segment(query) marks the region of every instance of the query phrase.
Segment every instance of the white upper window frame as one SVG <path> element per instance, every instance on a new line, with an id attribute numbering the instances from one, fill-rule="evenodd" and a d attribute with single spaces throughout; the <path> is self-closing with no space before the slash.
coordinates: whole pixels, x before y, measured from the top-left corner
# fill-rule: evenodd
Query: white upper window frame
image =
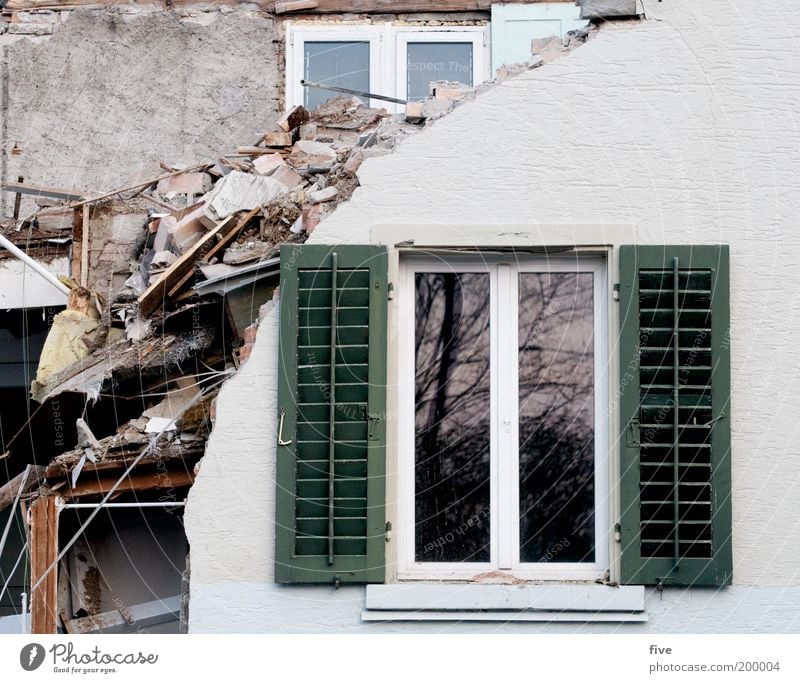
<path id="1" fill-rule="evenodd" d="M 504 342 L 509 348 L 498 349 L 514 359 L 517 355 L 517 321 L 515 313 L 518 272 L 576 272 L 574 256 L 567 261 L 554 257 L 498 257 L 477 255 L 471 258 L 413 256 L 401 260 L 398 323 L 399 338 L 398 389 L 398 478 L 397 580 L 468 580 L 481 573 L 496 570 L 524 580 L 573 581 L 605 579 L 609 573 L 611 533 L 610 525 L 608 368 L 609 364 L 607 259 L 597 255 L 580 255 L 580 272 L 592 272 L 594 276 L 595 458 L 595 561 L 591 563 L 523 563 L 519 562 L 518 473 L 518 402 L 512 399 L 518 395 L 516 374 L 504 363 L 491 373 L 491 383 L 490 508 L 494 511 L 490 518 L 491 550 L 489 563 L 421 563 L 415 561 L 415 426 L 414 385 L 415 273 L 420 272 L 452 272 L 450 265 L 458 263 L 458 272 L 489 272 L 492 285 L 490 295 L 490 343 L 494 349 Z M 497 283 L 502 278 L 513 294 L 499 301 Z M 501 438 L 505 439 L 504 451 L 516 454 L 512 460 L 503 462 L 499 456 Z M 504 420 L 510 419 L 511 429 L 501 436 L 501 414 Z M 500 480 L 513 495 L 500 496 Z M 512 334 L 500 335 L 501 326 L 514 329 Z M 497 391 L 499 386 L 510 387 L 506 392 Z"/>
<path id="2" fill-rule="evenodd" d="M 345 23 L 335 25 L 305 21 L 286 21 L 286 54 L 285 87 L 286 110 L 304 103 L 304 89 L 300 82 L 304 77 L 304 46 L 307 41 L 370 42 L 370 92 L 380 94 L 405 100 L 407 91 L 407 47 L 409 42 L 470 42 L 473 46 L 473 77 L 475 86 L 491 77 L 489 25 L 424 27 L 397 25 L 390 23 L 379 24 Z M 403 105 L 372 99 L 369 106 L 386 108 L 390 113 L 397 113 Z"/>
<path id="3" fill-rule="evenodd" d="M 397 97 L 401 99 L 407 99 L 408 78 L 407 74 L 408 48 L 408 43 L 470 43 L 472 47 L 472 55 L 473 87 L 477 85 L 491 77 L 489 66 L 489 49 L 487 44 L 488 36 L 487 31 L 483 27 L 445 28 L 436 27 L 429 30 L 408 30 L 402 27 L 396 30 L 395 44 L 396 48 L 396 87 Z"/>

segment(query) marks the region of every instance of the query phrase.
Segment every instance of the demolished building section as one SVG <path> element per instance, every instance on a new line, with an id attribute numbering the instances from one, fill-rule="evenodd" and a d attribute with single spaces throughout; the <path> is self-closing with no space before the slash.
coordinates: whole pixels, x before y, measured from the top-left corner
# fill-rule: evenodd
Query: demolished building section
<path id="1" fill-rule="evenodd" d="M 71 276 L 60 276 L 65 308 L 54 316 L 30 392 L 38 405 L 21 431 L 7 443 L 2 459 L 11 479 L 0 490 L 2 507 L 22 505 L 23 518 L 30 517 L 31 605 L 33 632 L 185 630 L 188 599 L 187 547 L 182 531 L 182 504 L 197 472 L 214 418 L 214 400 L 221 384 L 245 361 L 256 335 L 259 308 L 273 297 L 278 286 L 280 244 L 300 243 L 359 186 L 358 168 L 368 158 L 390 153 L 400 142 L 500 80 L 564 54 L 587 39 L 589 30 L 572 34 L 567 41 L 546 41 L 527 64 L 502 68 L 496 80 L 471 89 L 460 83 L 432 82 L 430 98 L 408 104 L 400 115 L 366 105 L 357 96 L 336 96 L 310 112 L 300 105 L 283 114 L 274 128 L 212 160 L 182 168 L 163 162 L 160 173 L 97 196 L 19 182 L 5 189 L 36 199 L 36 210 L 3 223 L 2 234 L 34 259 L 68 257 Z M 148 553 L 153 559 L 144 592 L 127 590 L 113 573 L 126 553 Z"/>

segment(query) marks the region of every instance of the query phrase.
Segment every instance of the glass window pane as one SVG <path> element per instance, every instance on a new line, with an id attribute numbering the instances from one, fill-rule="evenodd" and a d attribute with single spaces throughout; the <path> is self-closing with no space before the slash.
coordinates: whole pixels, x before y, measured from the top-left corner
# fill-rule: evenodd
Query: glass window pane
<path id="1" fill-rule="evenodd" d="M 595 554 L 594 511 L 594 422 L 593 275 L 589 273 L 562 273 L 524 273 L 519 276 L 519 368 L 520 556 L 521 562 L 593 562 Z"/>
<path id="2" fill-rule="evenodd" d="M 441 42 L 443 43 L 407 43 L 407 99 L 412 101 L 425 99 L 429 94 L 429 82 L 441 80 L 457 81 L 469 86 L 473 86 L 473 46 L 471 42 L 463 43 Z"/>
<path id="3" fill-rule="evenodd" d="M 370 92 L 370 67 L 369 42 L 315 41 L 306 41 L 304 45 L 304 79 L 307 81 L 352 89 L 366 92 Z M 312 110 L 338 94 L 316 88 L 305 88 L 305 107 Z"/>
<path id="4" fill-rule="evenodd" d="M 490 558 L 490 390 L 489 275 L 485 273 L 416 274 L 415 395 L 416 417 L 415 466 L 416 560 L 420 562 L 488 562 Z"/>

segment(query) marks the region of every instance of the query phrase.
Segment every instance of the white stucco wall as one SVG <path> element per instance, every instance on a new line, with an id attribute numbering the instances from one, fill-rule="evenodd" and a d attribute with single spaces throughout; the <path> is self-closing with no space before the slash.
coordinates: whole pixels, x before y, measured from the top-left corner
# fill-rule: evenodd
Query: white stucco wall
<path id="1" fill-rule="evenodd" d="M 799 359 L 791 332 L 800 313 L 797 268 L 800 261 L 800 236 L 794 223 L 800 211 L 800 46 L 794 26 L 784 21 L 785 3 L 676 0 L 662 3 L 646 1 L 647 22 L 606 25 L 594 40 L 564 58 L 502 84 L 404 143 L 396 154 L 368 161 L 361 173 L 362 188 L 315 231 L 311 241 L 322 243 L 368 243 L 375 225 L 390 223 L 485 226 L 488 233 L 506 229 L 534 233 L 541 224 L 635 224 L 641 243 L 726 243 L 731 245 L 734 586 L 722 591 L 672 589 L 647 595 L 648 623 L 615 625 L 512 624 L 505 629 L 573 631 L 800 631 L 799 462 L 794 444 L 800 401 L 797 385 Z M 274 310 L 262 324 L 252 358 L 220 396 L 216 428 L 185 515 L 192 556 L 191 631 L 497 631 L 498 624 L 362 624 L 363 590 L 276 586 L 272 578 L 277 341 L 277 318 Z"/>

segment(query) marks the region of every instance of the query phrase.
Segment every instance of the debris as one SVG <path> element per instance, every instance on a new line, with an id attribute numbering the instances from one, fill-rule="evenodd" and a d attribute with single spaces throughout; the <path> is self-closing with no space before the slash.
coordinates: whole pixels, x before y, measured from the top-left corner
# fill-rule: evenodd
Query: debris
<path id="1" fill-rule="evenodd" d="M 362 150 L 357 148 L 350 155 L 344 166 L 345 171 L 352 174 L 356 174 L 364 159 L 364 154 Z"/>
<path id="2" fill-rule="evenodd" d="M 194 206 L 191 211 L 172 226 L 168 228 L 168 234 L 179 253 L 184 253 L 200 240 L 206 232 L 206 227 L 203 222 L 206 212 L 206 204 L 202 202 Z"/>
<path id="3" fill-rule="evenodd" d="M 148 422 L 145 428 L 145 433 L 161 433 L 167 431 L 175 431 L 177 428 L 175 421 L 169 418 L 159 417 L 153 417 Z"/>
<path id="4" fill-rule="evenodd" d="M 210 244 L 215 236 L 223 236 L 235 226 L 232 217 L 228 217 L 198 241 L 185 253 L 154 283 L 138 298 L 140 313 L 146 317 L 152 314 L 165 300 L 169 292 L 176 286 L 182 283 L 184 277 L 192 272 L 195 260 L 203 247 Z"/>
<path id="5" fill-rule="evenodd" d="M 233 171 L 219 181 L 207 198 L 205 212 L 206 224 L 211 221 L 210 225 L 227 218 L 239 211 L 245 211 L 268 204 L 283 194 L 287 192 L 286 186 L 270 177 L 250 174 L 237 171 Z"/>
<path id="6" fill-rule="evenodd" d="M 20 194 L 32 195 L 37 198 L 44 197 L 62 200 L 75 201 L 82 199 L 84 195 L 69 189 L 49 187 L 21 182 L 7 182 L 2 185 L 3 190 Z"/>
<path id="7" fill-rule="evenodd" d="M 104 334 L 100 324 L 99 315 L 91 300 L 91 292 L 83 288 L 79 288 L 70 292 L 68 299 L 68 308 L 55 316 L 42 350 L 36 376 L 31 388 L 31 396 L 39 401 L 42 390 L 52 376 L 76 362 L 89 356 Z"/>
<path id="8" fill-rule="evenodd" d="M 420 123 L 424 122 L 425 118 L 423 111 L 423 106 L 422 102 L 410 102 L 406 105 L 405 114 L 405 120 L 410 123 Z"/>
<path id="9" fill-rule="evenodd" d="M 287 160 L 289 164 L 296 168 L 313 164 L 323 164 L 332 161 L 336 159 L 336 153 L 330 144 L 317 141 L 305 140 L 300 140 L 294 144 L 292 153 Z"/>
<path id="10" fill-rule="evenodd" d="M 93 448 L 95 452 L 100 453 L 102 449 L 97 439 L 86 422 L 81 418 L 76 419 L 76 426 L 78 434 L 78 445 L 84 444 Z"/>
<path id="11" fill-rule="evenodd" d="M 318 5 L 317 0 L 294 0 L 292 1 L 275 3 L 274 11 L 275 15 L 306 10 L 316 9 Z"/>
<path id="12" fill-rule="evenodd" d="M 376 109 L 366 106 L 359 98 L 339 96 L 331 99 L 322 104 L 310 113 L 310 121 L 321 127 L 338 128 L 361 131 L 376 125 L 383 119 L 390 116 L 384 108 Z"/>
<path id="13" fill-rule="evenodd" d="M 236 265 L 246 263 L 257 260 L 263 260 L 276 252 L 279 249 L 272 243 L 255 240 L 241 245 L 237 244 L 228 249 L 223 258 L 223 264 Z"/>
<path id="14" fill-rule="evenodd" d="M 211 190 L 212 186 L 211 177 L 206 173 L 192 172 L 172 176 L 165 178 L 158 182 L 156 192 L 168 198 L 180 194 L 192 196 L 202 195 Z"/>
<path id="15" fill-rule="evenodd" d="M 325 189 L 310 193 L 309 198 L 312 204 L 318 204 L 333 201 L 337 197 L 339 190 L 335 187 L 327 187 Z"/>
<path id="16" fill-rule="evenodd" d="M 261 175 L 269 175 L 279 167 L 284 164 L 283 158 L 280 154 L 274 153 L 269 153 L 256 157 L 253 161 L 254 170 Z"/>
<path id="17" fill-rule="evenodd" d="M 99 202 L 105 199 L 130 191 L 143 189 L 155 184 L 167 178 L 196 170 L 209 168 L 210 164 L 198 164 L 198 165 L 187 168 L 174 171 L 151 179 L 147 181 L 141 182 L 93 197 L 79 201 L 70 205 L 70 208 L 76 208 L 87 204 Z"/>
<path id="18" fill-rule="evenodd" d="M 290 147 L 292 144 L 292 135 L 289 133 L 280 131 L 266 133 L 263 137 L 263 144 L 267 147 Z"/>
<path id="19" fill-rule="evenodd" d="M 147 409 L 142 413 L 142 417 L 153 418 L 165 418 L 171 421 L 177 421 L 189 407 L 201 394 L 201 390 L 193 376 L 183 376 L 174 380 L 177 388 L 167 392 L 163 400 L 155 405 Z M 150 431 L 146 426 L 145 431 Z"/>
<path id="20" fill-rule="evenodd" d="M 270 177 L 281 183 L 289 189 L 294 189 L 303 182 L 303 178 L 290 167 L 287 164 L 283 163 L 274 170 Z"/>
<path id="21" fill-rule="evenodd" d="M 288 133 L 292 131 L 309 120 L 309 113 L 303 106 L 299 105 L 288 111 L 277 121 L 276 125 L 282 130 Z"/>

